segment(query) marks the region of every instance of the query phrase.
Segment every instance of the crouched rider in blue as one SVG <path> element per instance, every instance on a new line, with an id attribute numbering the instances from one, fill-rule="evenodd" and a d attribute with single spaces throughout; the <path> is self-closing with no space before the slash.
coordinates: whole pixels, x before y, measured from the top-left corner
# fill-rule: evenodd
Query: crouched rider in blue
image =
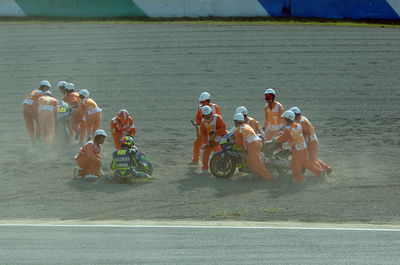
<path id="1" fill-rule="evenodd" d="M 132 183 L 139 182 L 148 181 L 152 179 L 151 175 L 139 170 L 142 169 L 141 161 L 137 160 L 138 151 L 134 143 L 133 138 L 129 136 L 126 136 L 121 139 L 121 145 L 122 149 L 114 151 L 113 155 L 113 159 L 111 163 L 111 168 L 115 173 L 109 177 L 110 180 L 123 183 Z"/>

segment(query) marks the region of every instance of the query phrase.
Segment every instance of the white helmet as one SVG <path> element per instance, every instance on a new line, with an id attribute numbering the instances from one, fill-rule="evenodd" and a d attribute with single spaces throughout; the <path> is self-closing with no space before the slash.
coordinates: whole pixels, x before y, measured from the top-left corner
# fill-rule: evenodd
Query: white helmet
<path id="1" fill-rule="evenodd" d="M 106 138 L 107 135 L 105 131 L 101 129 L 99 129 L 95 131 L 94 136 L 95 137 L 99 135 L 105 136 Z"/>
<path id="2" fill-rule="evenodd" d="M 283 118 L 290 119 L 288 120 L 294 121 L 295 119 L 295 113 L 293 111 L 289 110 L 285 111 L 281 116 Z"/>
<path id="3" fill-rule="evenodd" d="M 46 80 L 43 80 L 40 82 L 40 86 L 44 86 L 51 87 L 51 86 L 50 82 Z"/>
<path id="4" fill-rule="evenodd" d="M 45 93 L 44 91 L 44 95 L 48 96 L 53 97 L 53 95 L 50 91 L 46 91 Z"/>
<path id="5" fill-rule="evenodd" d="M 79 95 L 81 95 L 85 97 L 85 98 L 89 98 L 89 96 L 90 94 L 88 90 L 84 89 L 83 89 L 79 91 Z"/>
<path id="6" fill-rule="evenodd" d="M 128 123 L 129 119 L 130 116 L 128 111 L 126 109 L 122 109 L 118 112 L 117 116 L 120 122 L 124 123 Z"/>
<path id="7" fill-rule="evenodd" d="M 207 106 L 203 106 L 202 109 L 202 114 L 204 115 L 208 115 L 212 113 L 212 110 L 210 106 L 206 105 Z"/>
<path id="8" fill-rule="evenodd" d="M 209 100 L 211 99 L 211 95 L 207 92 L 202 92 L 204 93 L 201 93 L 198 100 L 201 101 Z"/>
<path id="9" fill-rule="evenodd" d="M 238 113 L 234 114 L 233 120 L 235 121 L 239 121 L 244 122 L 244 115 L 241 113 Z"/>
<path id="10" fill-rule="evenodd" d="M 276 93 L 274 89 L 272 88 L 268 88 L 265 92 L 264 94 L 271 94 L 276 95 Z"/>
<path id="11" fill-rule="evenodd" d="M 57 84 L 57 88 L 64 87 L 66 87 L 67 83 L 66 81 L 59 81 Z"/>
<path id="12" fill-rule="evenodd" d="M 73 83 L 66 83 L 65 88 L 67 89 L 65 90 L 72 91 L 73 91 L 75 87 Z"/>
<path id="13" fill-rule="evenodd" d="M 293 107 L 289 109 L 291 111 L 297 115 L 301 114 L 301 112 L 299 108 L 297 107 Z"/>
<path id="14" fill-rule="evenodd" d="M 235 113 L 242 113 L 243 115 L 247 115 L 248 113 L 247 109 L 245 108 L 247 107 L 241 106 L 237 108 L 236 107 Z"/>

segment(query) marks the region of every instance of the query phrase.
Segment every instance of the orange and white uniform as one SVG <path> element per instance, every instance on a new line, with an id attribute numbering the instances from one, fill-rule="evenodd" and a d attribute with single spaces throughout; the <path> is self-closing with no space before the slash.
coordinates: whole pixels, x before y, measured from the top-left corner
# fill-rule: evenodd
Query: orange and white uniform
<path id="1" fill-rule="evenodd" d="M 274 180 L 274 178 L 266 168 L 260 154 L 262 146 L 262 140 L 258 136 L 250 125 L 243 123 L 238 126 L 234 132 L 235 144 L 237 147 L 242 148 L 244 147 L 248 152 L 247 158 L 247 162 L 249 165 L 251 170 L 256 174 L 265 179 L 270 180 Z"/>
<path id="2" fill-rule="evenodd" d="M 308 156 L 309 161 L 314 164 L 321 168 L 322 170 L 331 171 L 331 168 L 318 158 L 318 140 L 313 127 L 311 123 L 305 116 L 301 115 L 299 124 L 300 123 L 303 129 L 303 135 L 307 144 Z"/>
<path id="3" fill-rule="evenodd" d="M 277 101 L 273 101 L 271 104 L 267 103 L 265 104 L 264 109 L 264 121 L 263 126 L 265 129 L 265 140 L 268 141 L 272 139 L 272 137 L 274 137 L 279 136 L 279 132 L 280 130 L 283 126 L 283 118 L 280 116 L 283 114 L 284 110 L 283 105 Z"/>
<path id="4" fill-rule="evenodd" d="M 39 124 L 41 131 L 41 136 L 43 143 L 49 145 L 53 143 L 55 131 L 55 125 L 57 113 L 57 101 L 55 98 L 45 95 L 38 99 L 38 116 Z"/>
<path id="5" fill-rule="evenodd" d="M 226 133 L 226 125 L 221 116 L 217 114 L 212 114 L 212 118 L 210 120 L 202 119 L 200 126 L 200 146 L 207 144 L 203 147 L 202 166 L 202 170 L 208 170 L 209 166 L 208 167 L 209 157 L 211 152 L 215 152 L 221 150 L 219 143 L 222 138 Z"/>
<path id="6" fill-rule="evenodd" d="M 136 135 L 136 128 L 134 123 L 134 119 L 131 116 L 127 117 L 127 122 L 121 122 L 121 120 L 117 116 L 112 119 L 110 123 L 110 127 L 113 138 L 114 144 L 116 149 L 119 150 L 122 148 L 121 145 L 121 138 L 125 136 L 132 136 Z"/>
<path id="7" fill-rule="evenodd" d="M 195 121 L 197 125 L 200 125 L 203 118 L 202 111 L 202 107 L 207 105 L 211 107 L 212 111 L 213 114 L 217 114 L 222 116 L 221 113 L 220 109 L 218 105 L 214 103 L 211 103 L 203 105 L 201 104 L 198 105 L 198 109 L 196 112 L 195 117 Z M 199 141 L 200 140 L 196 138 L 193 143 L 193 154 L 192 161 L 196 163 L 199 161 L 200 151 L 200 147 L 198 143 Z"/>
<path id="8" fill-rule="evenodd" d="M 79 172 L 78 176 L 83 177 L 87 175 L 94 175 L 99 177 L 102 174 L 100 173 L 101 161 L 100 154 L 101 150 L 101 146 L 92 141 L 88 141 L 85 145 L 81 147 L 79 152 L 75 157 L 77 164 L 81 170 Z"/>
<path id="9" fill-rule="evenodd" d="M 292 153 L 292 159 L 291 168 L 294 179 L 298 182 L 304 181 L 304 177 L 302 174 L 302 168 L 304 167 L 312 172 L 317 176 L 321 176 L 321 169 L 314 164 L 310 163 L 307 158 L 308 155 L 307 150 L 307 145 L 304 138 L 302 128 L 300 124 L 294 122 L 287 126 L 284 130 L 282 135 L 277 138 L 277 143 L 283 143 L 287 141 L 291 147 Z"/>
<path id="10" fill-rule="evenodd" d="M 248 115 L 245 119 L 245 123 L 249 125 L 255 132 L 256 134 L 259 133 L 263 133 L 261 126 L 260 127 L 259 122 L 255 119 L 249 116 Z"/>
<path id="11" fill-rule="evenodd" d="M 29 94 L 27 96 L 23 102 L 23 114 L 26 128 L 27 128 L 30 140 L 33 142 L 40 136 L 40 128 L 38 118 L 37 110 L 38 104 L 38 100 L 44 93 L 43 91 L 39 89 L 35 89 Z"/>
<path id="12" fill-rule="evenodd" d="M 77 92 L 73 92 L 71 93 L 66 93 L 64 96 L 64 101 L 71 107 L 72 107 L 76 108 L 81 100 L 80 99 L 79 94 Z"/>
<path id="13" fill-rule="evenodd" d="M 75 126 L 71 129 L 74 130 L 74 134 L 76 134 L 79 129 L 80 131 L 80 137 L 79 141 L 80 143 L 84 143 L 86 140 L 86 122 L 85 111 L 83 101 L 81 99 L 77 106 L 72 112 L 76 114 L 72 114 L 71 119 L 77 119 L 73 121 L 75 122 L 76 121 L 77 122 L 70 125 Z M 72 117 L 75 115 L 75 118 Z"/>
<path id="14" fill-rule="evenodd" d="M 85 128 L 86 130 L 84 119 L 84 115 L 83 106 L 80 106 L 81 102 L 81 100 L 78 93 L 77 92 L 67 93 L 64 98 L 65 101 L 72 109 L 70 125 L 71 131 L 70 129 L 70 134 L 71 138 L 74 138 L 77 132 L 79 131 L 81 132 L 80 136 L 80 140 L 82 143 L 85 139 Z"/>
<path id="15" fill-rule="evenodd" d="M 86 98 L 82 100 L 82 107 L 84 111 L 85 114 L 84 119 L 86 123 L 86 125 L 87 133 L 88 137 L 93 137 L 95 131 L 99 129 L 102 117 L 101 113 L 102 109 L 100 109 L 94 100 L 90 98 Z"/>

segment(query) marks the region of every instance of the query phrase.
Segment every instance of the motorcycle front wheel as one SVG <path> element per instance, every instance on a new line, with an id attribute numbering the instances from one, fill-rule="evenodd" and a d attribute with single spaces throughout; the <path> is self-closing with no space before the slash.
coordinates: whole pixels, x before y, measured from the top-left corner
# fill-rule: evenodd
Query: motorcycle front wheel
<path id="1" fill-rule="evenodd" d="M 218 154 L 216 155 L 215 155 L 211 158 L 209 167 L 211 172 L 215 177 L 220 178 L 230 178 L 234 173 L 236 169 L 236 163 L 232 156 L 227 155 L 223 157 L 222 158 L 222 154 Z"/>

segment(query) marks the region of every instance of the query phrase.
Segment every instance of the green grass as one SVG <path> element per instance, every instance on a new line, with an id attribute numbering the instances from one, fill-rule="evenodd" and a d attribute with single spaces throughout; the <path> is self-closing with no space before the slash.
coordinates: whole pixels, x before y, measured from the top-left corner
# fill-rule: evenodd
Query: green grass
<path id="1" fill-rule="evenodd" d="M 238 217 L 244 216 L 250 212 L 238 211 L 234 211 L 224 210 L 220 210 L 222 211 L 218 211 L 211 213 L 210 217 L 217 219 L 232 219 Z M 270 208 L 266 209 L 258 210 L 264 213 L 271 215 L 274 215 L 282 213 L 284 210 L 280 208 Z"/>
<path id="2" fill-rule="evenodd" d="M 228 219 L 236 217 L 244 216 L 245 214 L 243 212 L 237 211 L 219 211 L 211 214 L 212 219 L 213 218 L 220 219 Z"/>
<path id="3" fill-rule="evenodd" d="M 400 21 L 386 20 L 355 20 L 308 18 L 275 18 L 269 17 L 263 18 L 259 17 L 253 18 L 217 18 L 213 17 L 199 18 L 186 18 L 164 19 L 140 18 L 112 18 L 108 19 L 100 18 L 99 19 L 93 18 L 86 19 L 80 18 L 62 18 L 40 17 L 0 17 L 0 24 L 9 23 L 36 24 L 67 23 L 90 24 L 187 24 L 210 25 L 260 25 L 271 26 L 278 25 L 321 26 L 363 27 L 385 27 L 400 28 Z"/>
<path id="4" fill-rule="evenodd" d="M 263 211 L 264 213 L 273 214 L 277 214 L 282 212 L 283 210 L 279 208 L 271 208 L 269 209 L 264 209 Z"/>

